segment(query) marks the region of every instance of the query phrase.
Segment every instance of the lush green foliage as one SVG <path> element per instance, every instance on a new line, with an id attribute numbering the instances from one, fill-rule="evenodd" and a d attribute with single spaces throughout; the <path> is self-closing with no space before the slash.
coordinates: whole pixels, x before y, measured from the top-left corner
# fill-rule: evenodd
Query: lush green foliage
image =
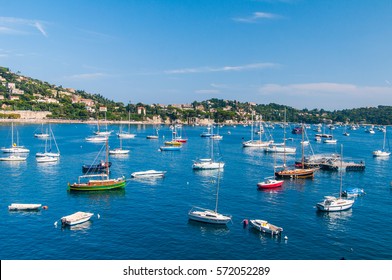
<path id="1" fill-rule="evenodd" d="M 159 116 L 164 121 L 194 122 L 200 119 L 208 118 L 220 123 L 228 121 L 239 122 L 249 121 L 252 114 L 259 115 L 266 121 L 284 121 L 284 111 L 286 111 L 286 120 L 290 122 L 320 123 L 325 122 L 360 123 L 368 123 L 388 125 L 392 125 L 392 106 L 383 106 L 342 110 L 330 112 L 322 109 L 307 110 L 309 109 L 298 110 L 284 105 L 274 104 L 257 104 L 219 99 L 215 98 L 201 102 L 195 101 L 185 107 L 169 106 L 163 107 L 153 104 L 149 105 L 140 103 L 134 104 L 126 104 L 110 100 L 99 94 L 93 94 L 80 90 L 69 92 L 61 86 L 57 86 L 13 73 L 7 67 L 0 67 L 0 76 L 6 80 L 4 84 L 0 83 L 0 94 L 5 98 L 0 101 L 0 106 L 8 110 L 50 111 L 52 118 L 64 119 L 85 120 L 92 118 L 104 118 L 104 113 L 98 111 L 101 106 L 107 107 L 106 119 L 111 120 L 131 120 L 140 121 Z M 23 90 L 24 94 L 19 96 L 19 100 L 10 100 L 11 95 L 8 90 L 6 83 L 15 83 L 17 89 Z M 71 96 L 93 100 L 95 104 L 89 111 L 84 103 L 73 102 Z M 39 100 L 43 98 L 56 100 L 60 103 L 46 103 Z M 138 107 L 145 107 L 146 115 L 138 114 Z M 64 96 L 64 92 L 69 93 Z"/>

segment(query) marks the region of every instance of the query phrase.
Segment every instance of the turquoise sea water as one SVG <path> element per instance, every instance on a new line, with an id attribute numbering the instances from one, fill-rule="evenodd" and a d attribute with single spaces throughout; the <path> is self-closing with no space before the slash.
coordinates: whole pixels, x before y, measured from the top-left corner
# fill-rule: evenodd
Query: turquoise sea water
<path id="1" fill-rule="evenodd" d="M 37 164 L 34 153 L 43 151 L 45 141 L 33 137 L 34 132 L 40 128 L 36 124 L 15 125 L 19 135 L 20 142 L 31 150 L 27 162 L 17 163 L 0 162 L 2 185 L 0 189 L 0 259 L 65 259 L 70 260 L 97 259 L 108 260 L 139 259 L 146 260 L 165 259 L 169 260 L 204 259 L 237 259 L 296 260 L 362 259 L 369 260 L 392 259 L 392 245 L 391 202 L 392 198 L 391 179 L 392 159 L 372 158 L 372 151 L 382 147 L 383 133 L 367 134 L 363 128 L 353 131 L 349 137 L 342 136 L 343 128 L 338 128 L 333 132 L 338 141 L 336 146 L 313 141 L 314 131 L 307 130 L 315 153 L 326 152 L 340 152 L 340 143 L 344 148 L 344 157 L 366 160 L 366 170 L 362 172 L 347 172 L 343 174 L 343 187 L 363 187 L 367 194 L 357 199 L 351 210 L 335 213 L 318 213 L 314 205 L 326 195 L 338 194 L 341 176 L 336 172 L 318 171 L 313 180 L 287 180 L 281 189 L 270 191 L 258 191 L 256 185 L 262 178 L 273 175 L 273 156 L 256 149 L 242 147 L 241 142 L 250 138 L 250 127 L 220 127 L 220 134 L 224 136 L 216 147 L 221 158 L 226 164 L 220 180 L 219 212 L 231 214 L 234 221 L 226 226 L 214 226 L 188 221 L 187 213 L 193 205 L 213 209 L 215 205 L 216 172 L 194 172 L 191 167 L 193 160 L 209 155 L 209 140 L 199 136 L 206 128 L 184 126 L 183 135 L 189 139 L 181 151 L 162 152 L 158 150 L 163 141 L 172 138 L 169 127 L 162 126 L 159 140 L 147 140 L 146 136 L 153 133 L 152 126 L 131 126 L 132 133 L 137 133 L 136 139 L 123 140 L 123 147 L 132 150 L 128 156 L 112 157 L 112 176 L 125 175 L 128 179 L 132 172 L 152 169 L 168 171 L 165 178 L 151 181 L 130 179 L 124 190 L 93 193 L 75 193 L 67 191 L 67 183 L 76 181 L 81 172 L 82 164 L 91 164 L 103 144 L 87 143 L 84 139 L 92 134 L 96 126 L 83 124 L 54 124 L 52 128 L 61 151 L 60 162 L 53 164 Z M 265 219 L 285 229 L 282 238 L 272 237 L 244 227 L 241 221 L 252 218 Z M 86 223 L 69 228 L 55 227 L 54 222 L 63 216 L 71 214 L 77 211 L 92 212 L 101 216 Z M 40 203 L 49 209 L 36 212 L 9 212 L 7 205 L 17 203 Z M 0 126 L 0 146 L 9 146 L 11 142 L 10 124 Z M 288 144 L 297 146 L 297 156 L 288 156 L 288 165 L 300 156 L 300 146 L 301 136 L 290 134 L 289 129 L 287 136 L 295 139 Z M 276 142 L 281 142 L 284 131 L 278 127 L 271 131 Z M 110 139 L 110 147 L 119 146 L 119 141 L 114 134 Z M 112 125 L 108 128 L 117 132 L 120 126 Z M 280 165 L 283 158 L 278 156 L 275 161 Z"/>

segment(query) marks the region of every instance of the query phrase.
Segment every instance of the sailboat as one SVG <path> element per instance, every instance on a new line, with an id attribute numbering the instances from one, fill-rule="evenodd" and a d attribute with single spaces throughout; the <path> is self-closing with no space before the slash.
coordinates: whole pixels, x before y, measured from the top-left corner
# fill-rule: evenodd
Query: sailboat
<path id="1" fill-rule="evenodd" d="M 340 174 L 340 185 L 339 198 L 332 196 L 325 196 L 323 201 L 316 204 L 316 206 L 319 211 L 330 212 L 342 211 L 350 209 L 353 205 L 354 204 L 354 200 L 347 199 L 343 199 L 342 196 L 342 175 L 343 169 L 341 165 Z M 341 145 L 341 164 L 342 166 L 343 158 L 343 145 Z"/>
<path id="2" fill-rule="evenodd" d="M 117 178 L 113 179 L 109 178 L 109 166 L 106 167 L 106 173 L 99 174 L 85 175 L 79 176 L 78 181 L 72 184 L 68 183 L 68 189 L 71 191 L 100 191 L 125 188 L 126 181 L 124 176 Z M 106 162 L 108 162 L 109 149 L 108 148 L 108 140 L 105 144 L 106 156 Z"/>
<path id="3" fill-rule="evenodd" d="M 262 141 L 262 134 L 263 129 L 262 122 L 262 116 L 260 116 L 259 129 L 259 140 L 254 140 L 254 129 L 253 112 L 252 115 L 251 134 L 251 139 L 247 141 L 243 142 L 243 147 L 267 147 L 273 142 L 272 140 L 268 141 Z"/>
<path id="4" fill-rule="evenodd" d="M 122 129 L 122 125 L 121 124 L 120 131 L 117 135 L 118 138 L 129 139 L 135 138 L 136 134 L 134 134 L 130 133 L 130 112 L 129 110 L 128 117 L 128 132 L 123 131 Z"/>
<path id="5" fill-rule="evenodd" d="M 316 169 L 312 168 L 304 168 L 304 164 L 303 163 L 301 168 L 288 169 L 286 165 L 286 153 L 284 153 L 284 160 L 283 169 L 275 172 L 275 176 L 278 178 L 303 179 L 308 178 L 312 178 L 314 177 L 314 173 Z M 304 142 L 304 133 L 305 129 L 303 127 L 303 123 L 302 126 L 302 142 Z M 302 162 L 304 159 L 304 145 L 301 145 L 302 149 Z"/>
<path id="6" fill-rule="evenodd" d="M 158 139 L 159 137 L 159 131 L 158 127 L 156 127 L 154 126 L 153 128 L 155 132 L 155 134 L 149 135 L 146 136 L 146 139 Z"/>
<path id="7" fill-rule="evenodd" d="M 224 225 L 231 221 L 232 217 L 231 215 L 223 214 L 218 213 L 218 203 L 219 191 L 220 175 L 220 171 L 218 171 L 218 179 L 216 193 L 216 197 L 215 208 L 214 210 L 206 209 L 199 207 L 192 207 L 192 208 L 188 213 L 188 217 L 190 220 L 207 223 L 211 224 Z"/>
<path id="8" fill-rule="evenodd" d="M 43 124 L 42 122 L 41 128 L 41 132 L 37 133 L 34 134 L 34 137 L 37 138 L 46 138 L 50 137 L 50 134 L 46 131 L 45 133 L 43 129 Z"/>
<path id="9" fill-rule="evenodd" d="M 48 145 L 48 140 L 46 137 L 45 142 L 45 148 L 43 153 L 36 153 L 36 157 L 45 157 L 56 158 L 60 157 L 60 153 L 55 137 L 53 132 L 51 128 L 49 128 L 49 134 L 48 132 L 49 138 L 49 143 Z M 52 151 L 52 139 L 54 143 L 56 150 L 54 151 Z M 54 161 L 56 160 L 51 160 Z"/>
<path id="10" fill-rule="evenodd" d="M 99 117 L 97 119 L 97 131 L 93 133 L 98 136 L 108 136 L 106 137 L 110 136 L 112 131 L 108 131 L 107 127 L 106 116 L 106 111 L 104 111 L 105 115 L 106 130 L 104 131 L 102 131 L 100 130 Z"/>
<path id="11" fill-rule="evenodd" d="M 15 144 L 14 139 L 14 127 L 13 122 L 11 128 L 12 136 L 11 147 L 7 148 L 5 147 L 1 148 L 1 152 L 2 151 L 5 153 L 28 153 L 31 151 L 23 146 L 19 146 L 19 142 L 18 131 L 17 134 L 17 140 Z"/>
<path id="12" fill-rule="evenodd" d="M 120 147 L 118 148 L 112 149 L 114 150 L 109 150 L 109 154 L 112 155 L 120 155 L 129 154 L 130 150 L 126 149 L 123 149 L 122 146 L 122 137 L 119 138 L 120 142 Z"/>
<path id="13" fill-rule="evenodd" d="M 274 153 L 274 176 L 264 178 L 264 181 L 257 183 L 257 186 L 259 190 L 268 189 L 277 188 L 282 186 L 284 182 L 284 180 L 277 180 L 275 176 L 276 158 Z"/>
<path id="14" fill-rule="evenodd" d="M 210 140 L 210 158 L 203 158 L 193 162 L 192 168 L 195 170 L 215 169 L 223 169 L 225 164 L 224 162 L 215 161 L 214 158 L 214 141 L 211 137 Z"/>
<path id="15" fill-rule="evenodd" d="M 386 150 L 386 136 L 387 130 L 385 129 L 387 128 L 383 129 L 384 137 L 383 142 L 383 146 L 382 150 L 377 150 L 373 151 L 373 156 L 376 157 L 386 157 L 390 155 L 392 153 L 388 150 Z"/>

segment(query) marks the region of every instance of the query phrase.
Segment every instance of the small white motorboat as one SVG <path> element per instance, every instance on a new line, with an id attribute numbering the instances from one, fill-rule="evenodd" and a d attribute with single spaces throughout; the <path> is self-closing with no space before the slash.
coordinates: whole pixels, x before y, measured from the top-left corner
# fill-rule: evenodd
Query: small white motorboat
<path id="1" fill-rule="evenodd" d="M 0 157 L 0 161 L 16 162 L 25 161 L 26 161 L 26 159 L 28 158 L 17 155 L 10 155 L 12 156 L 4 157 Z"/>
<path id="2" fill-rule="evenodd" d="M 65 216 L 60 219 L 63 226 L 71 226 L 83 223 L 88 221 L 94 215 L 95 214 L 87 212 L 82 212 L 80 211 L 73 214 L 66 216 Z M 56 221 L 55 225 L 57 223 Z"/>
<path id="3" fill-rule="evenodd" d="M 252 220 L 250 220 L 250 223 L 252 227 L 260 231 L 260 232 L 267 233 L 273 235 L 280 235 L 283 230 L 283 228 L 276 226 L 264 220 L 256 219 Z"/>
<path id="4" fill-rule="evenodd" d="M 17 203 L 13 203 L 7 207 L 11 211 L 31 211 L 38 210 L 40 209 L 42 205 L 40 204 L 29 204 Z"/>
<path id="5" fill-rule="evenodd" d="M 146 170 L 148 171 L 145 171 L 133 172 L 131 175 L 132 178 L 160 178 L 165 176 L 166 172 L 167 171 Z"/>

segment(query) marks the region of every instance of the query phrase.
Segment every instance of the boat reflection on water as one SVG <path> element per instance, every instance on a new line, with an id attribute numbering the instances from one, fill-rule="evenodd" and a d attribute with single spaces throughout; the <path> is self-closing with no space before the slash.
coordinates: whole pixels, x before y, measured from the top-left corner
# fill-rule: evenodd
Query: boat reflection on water
<path id="1" fill-rule="evenodd" d="M 90 229 L 92 225 L 93 222 L 90 219 L 89 221 L 79 224 L 70 226 L 66 225 L 61 226 L 62 230 L 79 231 L 86 231 Z"/>
<path id="2" fill-rule="evenodd" d="M 316 211 L 318 217 L 323 218 L 328 229 L 328 230 L 333 231 L 346 231 L 346 228 L 345 223 L 351 219 L 352 215 L 352 207 L 351 209 L 344 211 L 330 212 Z"/>
<path id="3" fill-rule="evenodd" d="M 199 229 L 202 235 L 202 236 L 206 236 L 212 234 L 216 236 L 225 236 L 229 234 L 230 230 L 227 224 L 212 224 L 200 222 L 192 220 L 188 220 L 188 225 L 192 227 L 192 228 Z"/>
<path id="4" fill-rule="evenodd" d="M 92 200 L 97 201 L 105 201 L 110 202 L 112 198 L 117 197 L 125 197 L 125 190 L 124 188 L 122 189 L 116 189 L 101 191 L 95 191 L 77 192 L 67 191 L 68 195 L 72 197 L 86 197 Z"/>

